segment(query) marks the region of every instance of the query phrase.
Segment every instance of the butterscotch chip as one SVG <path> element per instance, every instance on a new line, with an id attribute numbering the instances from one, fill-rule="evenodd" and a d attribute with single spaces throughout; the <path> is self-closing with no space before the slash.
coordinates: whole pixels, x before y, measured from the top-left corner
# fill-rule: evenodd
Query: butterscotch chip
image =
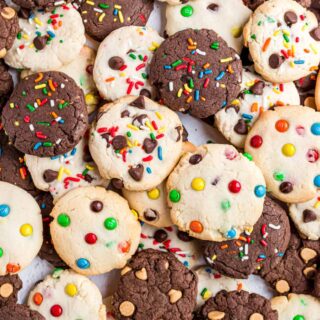
<path id="1" fill-rule="evenodd" d="M 307 263 L 311 260 L 315 258 L 317 256 L 317 252 L 314 250 L 309 248 L 305 248 L 301 250 L 300 255 L 302 259 L 303 259 L 305 263 Z"/>
<path id="2" fill-rule="evenodd" d="M 136 277 L 141 280 L 147 280 L 148 276 L 147 278 L 147 272 L 145 268 L 143 268 L 140 270 L 135 272 Z"/>
<path id="3" fill-rule="evenodd" d="M 12 284 L 8 283 L 3 284 L 0 288 L 0 293 L 1 297 L 6 298 L 7 298 L 12 294 L 14 289 Z"/>
<path id="4" fill-rule="evenodd" d="M 308 267 L 303 270 L 303 274 L 309 279 L 313 278 L 315 276 L 316 272 L 317 272 L 315 267 Z"/>
<path id="5" fill-rule="evenodd" d="M 125 301 L 120 304 L 119 310 L 122 315 L 127 317 L 132 316 L 135 310 L 135 308 L 134 304 L 128 301 Z"/>
<path id="6" fill-rule="evenodd" d="M 288 282 L 285 280 L 279 280 L 278 282 L 277 280 L 276 286 L 276 290 L 280 293 L 285 293 L 290 291 L 290 287 Z"/>
<path id="7" fill-rule="evenodd" d="M 255 313 L 251 315 L 249 319 L 250 320 L 264 320 L 264 316 L 262 314 L 258 313 Z"/>
<path id="8" fill-rule="evenodd" d="M 208 318 L 211 320 L 219 320 L 224 318 L 225 317 L 225 313 L 224 312 L 216 311 L 211 311 L 210 313 L 209 311 Z"/>
<path id="9" fill-rule="evenodd" d="M 178 290 L 172 289 L 171 289 L 168 294 L 170 298 L 170 303 L 175 303 L 179 300 L 180 300 L 182 296 L 182 292 Z"/>
<path id="10" fill-rule="evenodd" d="M 125 267 L 121 270 L 121 276 L 125 275 L 127 273 L 132 270 L 130 267 L 127 266 Z"/>

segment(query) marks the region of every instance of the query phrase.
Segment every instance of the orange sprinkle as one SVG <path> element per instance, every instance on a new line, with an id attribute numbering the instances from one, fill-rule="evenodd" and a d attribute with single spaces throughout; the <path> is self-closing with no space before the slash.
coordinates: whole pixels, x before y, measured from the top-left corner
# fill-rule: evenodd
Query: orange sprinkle
<path id="1" fill-rule="evenodd" d="M 242 236 L 241 235 L 238 239 L 242 241 L 246 241 L 246 238 Z"/>
<path id="2" fill-rule="evenodd" d="M 56 90 L 51 79 L 49 79 L 48 82 L 49 86 L 51 91 L 55 92 Z"/>
<path id="3" fill-rule="evenodd" d="M 211 64 L 207 63 L 202 67 L 205 69 L 209 68 L 211 66 L 209 65 Z"/>
<path id="4" fill-rule="evenodd" d="M 60 28 L 63 24 L 64 23 L 60 20 L 58 23 L 58 24 Z"/>
<path id="5" fill-rule="evenodd" d="M 43 73 L 38 73 L 38 77 L 33 81 L 36 83 L 40 82 L 43 78 Z"/>
<path id="6" fill-rule="evenodd" d="M 277 105 L 275 106 L 284 106 L 285 105 L 284 102 L 278 100 L 275 104 Z"/>
<path id="7" fill-rule="evenodd" d="M 228 248 L 229 247 L 228 244 L 223 244 L 225 245 L 221 245 L 220 249 L 223 250 Z"/>
<path id="8" fill-rule="evenodd" d="M 115 77 L 112 77 L 105 79 L 105 82 L 111 82 L 115 80 Z"/>
<path id="9" fill-rule="evenodd" d="M 304 52 L 309 53 L 310 53 L 310 50 L 308 49 L 304 49 Z"/>
<path id="10" fill-rule="evenodd" d="M 206 98 L 202 96 L 201 97 L 200 99 L 203 101 L 206 101 Z"/>
<path id="11" fill-rule="evenodd" d="M 191 95 L 187 98 L 186 102 L 189 103 L 193 100 L 193 97 Z"/>
<path id="12" fill-rule="evenodd" d="M 196 46 L 192 45 L 193 46 L 188 46 L 188 50 L 195 50 L 198 48 Z"/>
<path id="13" fill-rule="evenodd" d="M 240 241 L 237 241 L 235 242 L 238 247 L 241 247 L 242 245 Z"/>
<path id="14" fill-rule="evenodd" d="M 188 38 L 188 43 L 191 45 L 195 44 L 194 43 L 192 39 L 190 38 Z"/>
<path id="15" fill-rule="evenodd" d="M 243 284 L 242 283 L 238 283 L 237 286 L 237 291 L 241 291 L 243 287 Z"/>
<path id="16" fill-rule="evenodd" d="M 310 71 L 317 71 L 319 69 L 318 66 L 314 66 L 310 68 Z"/>
<path id="17" fill-rule="evenodd" d="M 253 103 L 251 106 L 251 112 L 257 112 L 258 110 L 258 103 Z"/>
<path id="18" fill-rule="evenodd" d="M 262 48 L 262 51 L 265 52 L 270 44 L 271 40 L 270 36 L 265 42 Z"/>
<path id="19" fill-rule="evenodd" d="M 287 52 L 288 56 L 291 57 L 289 56 L 293 57 L 292 53 L 293 55 L 292 50 L 288 49 Z"/>
<path id="20" fill-rule="evenodd" d="M 232 73 L 233 75 L 234 71 L 231 65 L 229 63 L 228 67 L 228 71 L 231 75 Z"/>
<path id="21" fill-rule="evenodd" d="M 262 107 L 260 107 L 259 112 L 261 115 L 264 111 L 264 108 Z"/>
<path id="22" fill-rule="evenodd" d="M 36 101 L 39 106 L 41 104 L 41 100 L 38 98 L 37 97 Z"/>
<path id="23" fill-rule="evenodd" d="M 22 178 L 24 181 L 26 177 L 25 173 L 25 169 L 24 168 L 20 168 L 19 170 L 21 178 Z"/>

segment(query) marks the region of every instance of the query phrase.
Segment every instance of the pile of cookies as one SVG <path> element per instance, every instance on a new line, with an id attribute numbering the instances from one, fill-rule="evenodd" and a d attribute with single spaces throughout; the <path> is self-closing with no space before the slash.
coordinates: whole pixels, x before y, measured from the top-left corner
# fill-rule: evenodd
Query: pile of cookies
<path id="1" fill-rule="evenodd" d="M 320 77 L 317 72 L 320 61 L 320 1 L 314 0 L 161 0 L 166 17 L 161 20 L 165 31 L 162 36 L 150 27 L 148 21 L 156 5 L 153 0 L 14 0 L 11 4 L 0 2 L 0 320 L 50 320 L 130 320 L 320 320 Z M 182 113 L 204 120 L 225 139 L 225 144 L 211 143 L 196 146 L 190 142 L 182 121 Z M 51 264 L 52 272 L 33 287 L 24 305 L 17 295 L 23 284 L 18 274 L 31 265 L 37 256 Z M 105 275 L 117 283 L 110 297 L 104 297 L 90 276 Z"/>

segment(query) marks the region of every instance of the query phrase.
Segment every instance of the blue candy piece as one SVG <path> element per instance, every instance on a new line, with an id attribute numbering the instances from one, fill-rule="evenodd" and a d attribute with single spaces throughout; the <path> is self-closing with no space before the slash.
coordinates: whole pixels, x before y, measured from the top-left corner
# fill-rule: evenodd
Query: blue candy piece
<path id="1" fill-rule="evenodd" d="M 264 197 L 266 193 L 266 189 L 265 186 L 261 185 L 257 185 L 254 190 L 255 195 L 259 198 Z"/>
<path id="2" fill-rule="evenodd" d="M 314 179 L 314 184 L 316 187 L 320 188 L 320 175 L 317 175 Z"/>
<path id="3" fill-rule="evenodd" d="M 10 208 L 9 206 L 5 204 L 1 204 L 0 207 L 0 217 L 4 217 L 8 216 L 10 212 Z"/>
<path id="4" fill-rule="evenodd" d="M 233 229 L 230 229 L 227 233 L 227 237 L 231 239 L 235 238 L 237 233 L 236 234 L 236 230 L 232 228 Z"/>
<path id="5" fill-rule="evenodd" d="M 311 130 L 312 134 L 315 134 L 313 135 L 319 136 L 320 134 L 320 123 L 315 123 L 311 126 Z"/>
<path id="6" fill-rule="evenodd" d="M 77 266 L 81 269 L 86 269 L 90 268 L 90 264 L 89 260 L 88 260 L 84 258 L 80 258 L 77 260 L 76 261 Z"/>

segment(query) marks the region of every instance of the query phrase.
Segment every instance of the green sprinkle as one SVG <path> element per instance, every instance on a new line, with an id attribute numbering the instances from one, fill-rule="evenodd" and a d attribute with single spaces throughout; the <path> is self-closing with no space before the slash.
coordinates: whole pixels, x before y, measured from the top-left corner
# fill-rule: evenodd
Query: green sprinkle
<path id="1" fill-rule="evenodd" d="M 51 24 L 52 23 L 52 19 L 51 18 L 47 20 L 47 24 Z"/>
<path id="2" fill-rule="evenodd" d="M 106 247 L 109 248 L 113 246 L 115 246 L 113 245 L 117 242 L 113 241 L 109 241 L 111 242 L 106 243 Z"/>
<path id="3" fill-rule="evenodd" d="M 63 109 L 69 105 L 69 102 L 64 102 L 63 104 L 59 103 L 58 107 L 60 110 Z"/>
<path id="4" fill-rule="evenodd" d="M 212 43 L 210 47 L 211 49 L 218 50 L 219 48 L 219 43 L 220 42 L 216 41 Z"/>
<path id="5" fill-rule="evenodd" d="M 252 155 L 246 152 L 244 153 L 243 154 L 244 158 L 245 157 L 250 161 L 254 160 L 253 159 Z"/>
<path id="6" fill-rule="evenodd" d="M 145 248 L 144 247 L 144 244 L 143 243 L 139 243 L 138 247 L 141 249 Z"/>
<path id="7" fill-rule="evenodd" d="M 143 57 L 140 53 L 138 56 L 141 61 L 143 61 Z"/>
<path id="8" fill-rule="evenodd" d="M 208 290 L 206 289 L 208 288 L 204 288 L 201 292 L 201 296 L 203 297 Z"/>
<path id="9" fill-rule="evenodd" d="M 239 252 L 239 256 L 240 258 L 244 257 L 244 253 L 243 252 Z"/>
<path id="10" fill-rule="evenodd" d="M 53 143 L 51 142 L 44 142 L 43 145 L 45 147 L 52 147 L 53 145 Z"/>
<path id="11" fill-rule="evenodd" d="M 190 77 L 189 86 L 192 90 L 194 87 L 194 82 L 192 78 L 191 79 Z"/>
<path id="12" fill-rule="evenodd" d="M 17 35 L 17 39 L 19 39 L 19 41 L 22 37 L 22 35 L 20 31 Z"/>
<path id="13" fill-rule="evenodd" d="M 257 35 L 253 34 L 251 35 L 251 39 L 256 40 L 256 36 Z"/>
<path id="14" fill-rule="evenodd" d="M 4 249 L 0 248 L 0 259 L 3 255 L 3 250 Z"/>
<path id="15" fill-rule="evenodd" d="M 224 211 L 228 211 L 231 207 L 231 204 L 229 200 L 226 200 L 221 202 L 221 207 Z"/>
<path id="16" fill-rule="evenodd" d="M 289 37 L 285 34 L 283 34 L 283 37 L 288 44 L 290 41 Z"/>
<path id="17" fill-rule="evenodd" d="M 132 53 L 130 53 L 129 56 L 130 57 L 134 60 L 136 60 L 136 55 L 135 55 Z"/>
<path id="18" fill-rule="evenodd" d="M 37 109 L 35 107 L 30 104 L 27 104 L 26 106 L 30 112 L 33 112 Z"/>
<path id="19" fill-rule="evenodd" d="M 22 91 L 22 96 L 24 97 L 28 96 L 27 95 L 26 91 Z"/>
<path id="20" fill-rule="evenodd" d="M 150 137 L 152 140 L 156 140 L 156 138 L 154 134 L 155 133 L 150 133 Z"/>
<path id="21" fill-rule="evenodd" d="M 48 127 L 50 126 L 50 123 L 48 122 L 39 121 L 35 123 L 38 125 L 42 125 Z"/>
<path id="22" fill-rule="evenodd" d="M 43 94 L 47 95 L 48 93 L 47 89 L 45 88 L 42 89 Z"/>
<path id="23" fill-rule="evenodd" d="M 86 169 L 82 172 L 82 176 L 86 176 L 88 174 L 89 170 L 90 169 Z"/>
<path id="24" fill-rule="evenodd" d="M 104 3 L 100 3 L 98 6 L 103 9 L 108 9 L 110 6 L 109 5 Z"/>
<path id="25" fill-rule="evenodd" d="M 59 40 L 60 43 L 64 43 L 64 40 L 60 39 L 62 40 Z"/>
<path id="26" fill-rule="evenodd" d="M 176 67 L 184 62 L 180 59 L 172 63 L 172 67 Z"/>

